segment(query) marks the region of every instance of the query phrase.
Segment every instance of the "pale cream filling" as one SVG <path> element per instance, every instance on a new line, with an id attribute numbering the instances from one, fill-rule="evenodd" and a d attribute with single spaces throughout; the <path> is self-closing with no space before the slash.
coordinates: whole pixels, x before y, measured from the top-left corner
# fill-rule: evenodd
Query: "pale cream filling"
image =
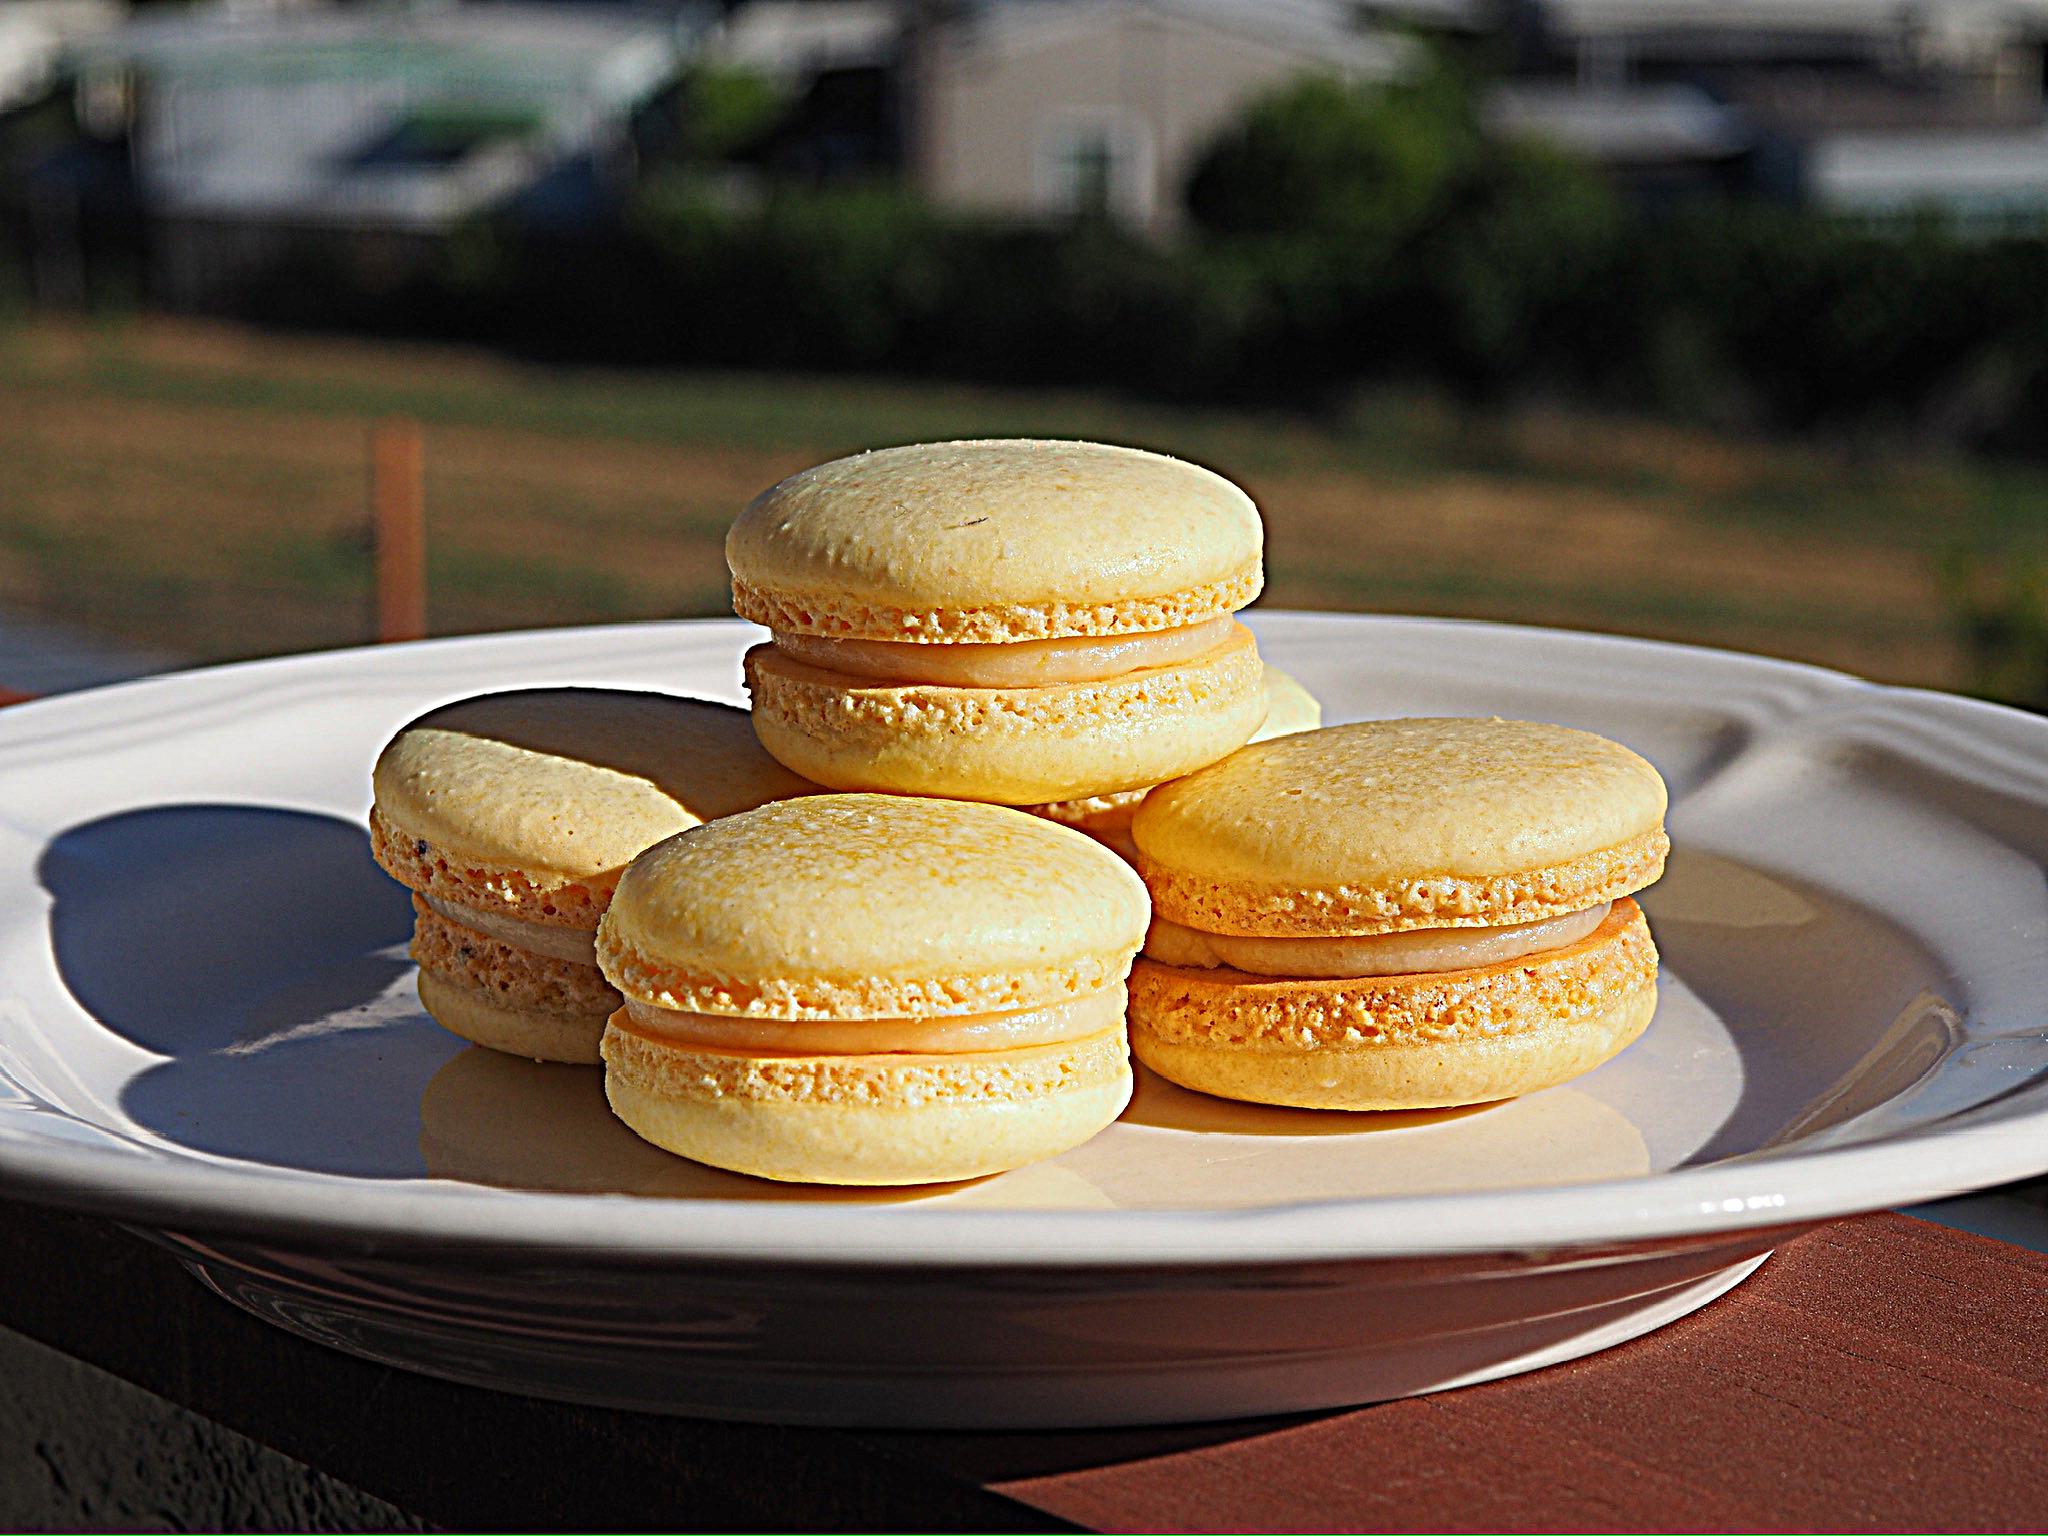
<path id="1" fill-rule="evenodd" d="M 798 662 L 887 684 L 995 688 L 1033 687 L 1097 681 L 1201 657 L 1225 644 L 1236 621 L 1227 615 L 1197 625 L 1162 631 L 1105 637 L 1071 637 L 1003 643 L 947 644 L 841 639 L 774 631 L 775 647 Z"/>
<path id="2" fill-rule="evenodd" d="M 505 943 L 548 958 L 592 965 L 596 964 L 595 931 L 533 922 L 425 896 L 426 904 L 443 917 Z"/>
<path id="3" fill-rule="evenodd" d="M 953 1054 L 992 1051 L 1051 1044 L 1083 1038 L 1122 1024 L 1126 989 L 1120 984 L 1077 999 L 1028 1010 L 943 1017 L 802 1021 L 717 1016 L 664 1008 L 632 997 L 625 1000 L 625 1012 L 639 1032 L 673 1043 L 717 1049 L 800 1055 L 875 1055 L 897 1053 Z"/>
<path id="4" fill-rule="evenodd" d="M 1507 962 L 1569 946 L 1592 933 L 1608 915 L 1609 903 L 1588 910 L 1522 924 L 1492 927 L 1420 929 L 1376 935 L 1302 938 L 1220 935 L 1185 927 L 1155 916 L 1142 951 L 1149 958 L 1178 967 L 1234 969 L 1258 975 L 1307 979 L 1333 979 L 1452 971 Z"/>

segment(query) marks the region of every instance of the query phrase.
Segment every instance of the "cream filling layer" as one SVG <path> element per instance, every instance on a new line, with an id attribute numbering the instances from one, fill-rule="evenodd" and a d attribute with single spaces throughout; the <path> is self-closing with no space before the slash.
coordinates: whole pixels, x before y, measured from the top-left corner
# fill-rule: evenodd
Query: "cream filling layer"
<path id="1" fill-rule="evenodd" d="M 443 917 L 505 943 L 553 959 L 595 965 L 595 931 L 533 922 L 425 896 L 426 904 Z"/>
<path id="2" fill-rule="evenodd" d="M 1006 643 L 935 644 L 829 638 L 775 630 L 773 637 L 776 648 L 801 663 L 886 684 L 994 688 L 1014 688 L 1092 682 L 1198 658 L 1220 647 L 1228 638 L 1236 620 L 1227 615 L 1194 626 L 1122 636 L 1057 638 Z"/>
<path id="3" fill-rule="evenodd" d="M 796 1055 L 962 1054 L 1053 1044 L 1082 1038 L 1122 1024 L 1126 992 L 1121 982 L 1114 987 L 1076 999 L 1031 1010 L 943 1017 L 797 1021 L 719 1016 L 668 1009 L 630 997 L 623 1009 L 638 1032 L 664 1041 L 713 1049 Z"/>
<path id="4" fill-rule="evenodd" d="M 1219 935 L 1185 927 L 1154 916 L 1144 947 L 1144 955 L 1165 965 L 1194 968 L 1229 968 L 1257 975 L 1305 979 L 1335 979 L 1453 971 L 1507 962 L 1566 947 L 1591 934 L 1607 916 L 1610 903 L 1592 909 L 1527 923 L 1494 927 L 1421 929 L 1376 935 L 1304 938 Z"/>

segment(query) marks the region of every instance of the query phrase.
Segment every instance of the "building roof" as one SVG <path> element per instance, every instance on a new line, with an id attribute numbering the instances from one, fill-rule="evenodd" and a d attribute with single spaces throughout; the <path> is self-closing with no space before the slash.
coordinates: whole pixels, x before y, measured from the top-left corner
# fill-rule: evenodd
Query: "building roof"
<path id="1" fill-rule="evenodd" d="M 1404 26 L 1433 31 L 1480 33 L 1497 30 L 1501 23 L 1502 11 L 1496 0 L 1356 0 L 1352 11 L 1360 18 L 1384 25 Z"/>
<path id="2" fill-rule="evenodd" d="M 2048 31 L 2048 0 L 1718 0 L 1710 7 L 1685 0 L 1537 0 L 1545 27 L 1554 36 L 1567 39 L 1609 36 L 1659 37 L 1672 40 L 1713 36 L 1722 49 L 1767 58 L 1791 40 L 1815 37 L 1881 39 L 1915 36 L 1927 46 L 1967 48 L 2017 35 L 2039 36 Z"/>
<path id="3" fill-rule="evenodd" d="M 177 86 L 272 85 L 371 79 L 473 94 L 548 99 L 571 93 L 614 101 L 638 98 L 666 79 L 678 47 L 678 25 L 672 13 L 628 5 L 556 5 L 533 0 L 492 0 L 474 5 L 386 5 L 256 12 L 232 5 L 200 6 L 136 16 L 116 31 L 70 49 L 72 66 L 85 71 L 121 66 Z"/>
<path id="4" fill-rule="evenodd" d="M 374 6 L 253 14 L 224 6 L 145 17 L 73 51 L 73 66 L 87 89 L 110 77 L 135 80 L 133 138 L 139 191 L 159 213 L 244 220 L 434 228 L 467 216 L 531 184 L 546 168 L 593 146 L 599 135 L 676 76 L 685 43 L 674 13 L 622 6 L 566 6 L 495 0 L 466 6 Z"/>
<path id="5" fill-rule="evenodd" d="M 119 0 L 11 0 L 0 8 L 0 111 L 41 98 L 57 81 L 59 64 L 68 43 L 114 28 L 123 18 L 126 5 Z"/>
<path id="6" fill-rule="evenodd" d="M 1357 25 L 1357 12 L 1342 0 L 1001 0 L 975 8 L 948 36 L 952 47 L 985 54 L 1013 54 L 1059 44 L 1134 15 L 1152 17 L 1161 23 L 1235 34 L 1251 42 L 1297 55 L 1304 64 L 1371 78 L 1386 78 L 1401 70 L 1410 53 L 1403 40 Z"/>
<path id="7" fill-rule="evenodd" d="M 2048 213 L 2048 126 L 2027 129 L 1983 132 L 1847 133 L 1816 138 L 1808 145 L 1805 165 L 1808 195 L 1822 208 L 1873 215 L 1905 215 L 1929 209 L 1972 217 Z"/>
<path id="8" fill-rule="evenodd" d="M 1676 83 L 1635 86 L 1578 86 L 1562 82 L 1530 80 L 1505 83 L 1491 91 L 1483 107 L 1487 127 L 1506 137 L 1538 139 L 1605 165 L 1626 166 L 1723 159 L 1749 147 L 1754 136 L 1739 113 L 1694 87 Z"/>
<path id="9" fill-rule="evenodd" d="M 895 56 L 902 19 L 900 7 L 892 0 L 746 0 L 705 38 L 706 55 L 720 61 L 775 75 L 814 75 L 829 69 L 882 65 Z"/>

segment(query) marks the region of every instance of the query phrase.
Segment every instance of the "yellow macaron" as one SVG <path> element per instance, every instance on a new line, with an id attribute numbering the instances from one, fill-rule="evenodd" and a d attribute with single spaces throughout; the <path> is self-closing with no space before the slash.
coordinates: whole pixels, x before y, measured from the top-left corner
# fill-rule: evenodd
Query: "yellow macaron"
<path id="1" fill-rule="evenodd" d="M 607 1095 L 616 1113 L 645 1139 L 695 1161 L 773 1179 L 855 1186 L 969 1179 L 1047 1157 L 1087 1140 L 1119 1114 L 1132 1089 L 1124 1022 L 1125 977 L 1148 920 L 1144 887 L 1121 860 L 1080 834 L 1006 808 L 950 801 L 859 794 L 793 799 L 668 838 L 630 865 L 599 931 L 598 963 L 626 1000 L 603 1035 Z"/>
<path id="2" fill-rule="evenodd" d="M 1126 791 L 1024 807 L 1028 811 L 1083 831 L 1130 859 L 1136 855 L 1130 836 L 1131 823 L 1138 808 L 1154 785 Z M 1264 721 L 1251 738 L 1252 743 L 1315 729 L 1321 724 L 1321 704 L 1293 677 L 1269 664 L 1264 667 L 1264 686 L 1267 708 Z"/>
<path id="3" fill-rule="evenodd" d="M 384 749 L 373 768 L 372 848 L 380 865 L 413 891 L 421 1003 L 442 1026 L 478 1044 L 537 1059 L 595 1063 L 605 1021 L 621 1001 L 597 968 L 593 945 L 598 924 L 624 866 L 640 851 L 674 833 L 772 800 L 821 792 L 762 751 L 744 711 L 713 702 L 626 691 L 562 688 L 488 694 L 448 704 L 406 725 Z"/>
<path id="4" fill-rule="evenodd" d="M 1231 617 L 1262 588 L 1262 525 L 1250 498 L 1218 474 L 1159 454 L 1076 441 L 998 440 L 918 445 L 862 454 L 809 469 L 773 487 L 744 509 L 726 540 L 736 611 L 775 633 L 745 661 L 757 729 L 768 750 L 795 770 L 833 788 L 933 795 L 1022 806 L 1126 791 L 1172 778 L 1219 758 L 1249 739 L 1266 713 L 1261 669 L 1252 635 Z"/>
<path id="5" fill-rule="evenodd" d="M 1139 1059 L 1180 1085 L 1225 1097 L 1328 1109 L 1414 1108 L 1484 1102 L 1563 1082 L 1618 1053 L 1646 1027 L 1654 1010 L 1657 954 L 1633 893 L 1659 877 L 1667 851 L 1665 786 L 1652 766 L 1626 747 L 1589 733 L 1547 724 L 1464 718 L 1374 721 L 1268 740 L 1150 794 L 1133 819 L 1138 868 L 1152 895 L 1155 918 L 1130 983 L 1132 1046 Z"/>

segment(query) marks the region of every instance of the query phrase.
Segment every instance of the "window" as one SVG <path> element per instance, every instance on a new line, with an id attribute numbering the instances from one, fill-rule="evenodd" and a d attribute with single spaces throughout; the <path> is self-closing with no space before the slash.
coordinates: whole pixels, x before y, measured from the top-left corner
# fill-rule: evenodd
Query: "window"
<path id="1" fill-rule="evenodd" d="M 1039 134 L 1035 177 L 1037 201 L 1047 211 L 1081 217 L 1107 217 L 1138 223 L 1148 222 L 1153 212 L 1150 140 L 1143 123 L 1126 113 L 1107 111 L 1064 112 L 1043 125 Z"/>

